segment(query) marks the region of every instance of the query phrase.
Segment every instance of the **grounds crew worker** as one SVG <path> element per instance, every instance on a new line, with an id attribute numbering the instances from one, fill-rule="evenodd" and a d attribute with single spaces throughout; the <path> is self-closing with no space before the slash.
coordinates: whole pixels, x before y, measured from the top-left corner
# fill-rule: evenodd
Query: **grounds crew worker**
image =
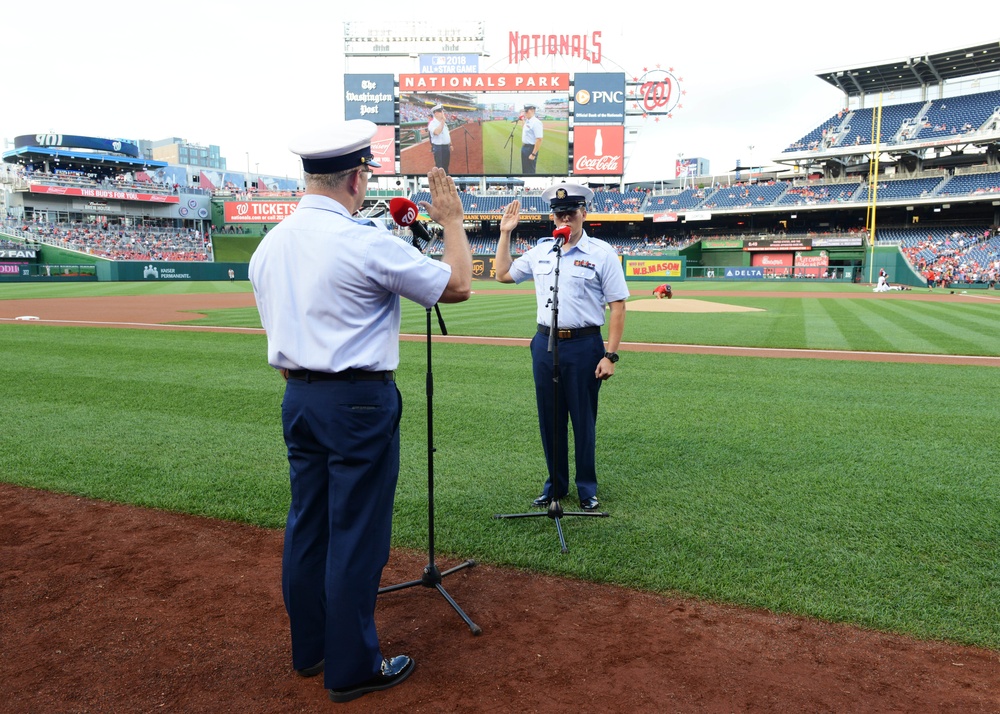
<path id="1" fill-rule="evenodd" d="M 331 701 L 342 702 L 401 683 L 414 671 L 414 661 L 405 655 L 385 658 L 381 652 L 373 619 L 381 572 L 388 559 L 394 495 L 399 468 L 401 398 L 393 377 L 399 358 L 400 296 L 425 306 L 467 300 L 471 293 L 471 252 L 463 227 L 463 209 L 453 181 L 438 167 L 428 173 L 431 203 L 422 202 L 430 217 L 444 227 L 444 255 L 440 261 L 430 259 L 380 225 L 357 215 L 364 201 L 373 162 L 371 142 L 377 127 L 364 119 L 329 124 L 292 142 L 290 149 L 302 157 L 306 189 L 297 209 L 264 237 L 251 259 L 249 274 L 267 340 L 268 363 L 286 375 L 282 422 L 289 463 L 291 495 L 283 550 L 282 591 L 290 622 L 293 666 L 302 677 L 323 673 Z"/>
<path id="2" fill-rule="evenodd" d="M 596 465 L 596 426 L 599 385 L 614 374 L 625 322 L 625 301 L 629 295 L 620 258 L 611 244 L 588 236 L 582 227 L 587 215 L 586 206 L 594 194 L 588 187 L 564 183 L 546 190 L 541 197 L 550 203 L 552 219 L 557 227 L 569 226 L 571 231 L 559 262 L 559 334 L 559 404 L 553 402 L 553 353 L 548 351 L 556 257 L 553 238 L 540 239 L 535 247 L 513 261 L 510 253 L 510 235 L 519 223 L 519 201 L 515 200 L 503 212 L 495 264 L 497 281 L 506 283 L 535 280 L 538 330 L 530 342 L 540 431 L 549 474 L 541 495 L 532 502 L 535 507 L 547 507 L 554 496 L 560 500 L 568 494 L 568 419 L 572 421 L 575 452 L 575 480 L 581 507 L 589 512 L 598 509 Z M 605 302 L 611 306 L 607 347 L 600 333 L 605 319 Z M 552 487 L 553 464 L 558 463 L 559 483 Z M 560 439 L 554 443 L 553 425 L 558 418 Z"/>

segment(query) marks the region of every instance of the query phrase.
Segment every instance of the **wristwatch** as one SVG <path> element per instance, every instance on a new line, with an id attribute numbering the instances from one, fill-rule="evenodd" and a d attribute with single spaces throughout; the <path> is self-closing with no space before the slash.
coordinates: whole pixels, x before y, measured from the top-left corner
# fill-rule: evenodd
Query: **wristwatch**
<path id="1" fill-rule="evenodd" d="M 618 362 L 620 358 L 618 352 L 605 352 L 604 357 L 612 362 L 613 364 Z"/>

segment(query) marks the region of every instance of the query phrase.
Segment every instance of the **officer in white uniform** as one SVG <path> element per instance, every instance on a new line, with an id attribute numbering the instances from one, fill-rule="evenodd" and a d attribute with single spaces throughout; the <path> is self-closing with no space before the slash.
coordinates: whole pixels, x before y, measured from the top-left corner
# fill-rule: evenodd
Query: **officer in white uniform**
<path id="1" fill-rule="evenodd" d="M 524 104 L 525 117 L 522 132 L 522 145 L 521 154 L 522 174 L 528 175 L 535 174 L 538 155 L 541 147 L 544 131 L 542 122 L 535 115 L 537 107 L 533 104 Z"/>
<path id="2" fill-rule="evenodd" d="M 429 258 L 381 226 L 356 214 L 364 203 L 372 162 L 371 141 L 377 127 L 366 119 L 328 124 L 293 141 L 291 150 L 302 157 L 306 190 L 295 212 L 269 232 L 250 259 L 249 276 L 267 338 L 268 363 L 287 378 L 282 408 L 282 422 L 290 469 L 291 499 L 284 540 L 282 590 L 291 629 L 293 666 L 302 677 L 324 673 L 331 700 L 341 702 L 400 683 L 413 671 L 414 661 L 405 655 L 383 658 L 373 619 L 381 572 L 388 559 L 393 503 L 399 465 L 399 423 L 402 404 L 393 375 L 399 361 L 400 296 L 425 306 L 468 299 L 471 285 L 471 254 L 463 226 L 462 206 L 454 183 L 437 167 L 428 174 L 431 202 L 422 204 L 430 216 L 444 227 L 444 254 L 440 262 Z"/>
<path id="3" fill-rule="evenodd" d="M 541 197 L 549 202 L 556 228 L 569 227 L 569 236 L 559 253 L 558 267 L 555 239 L 546 238 L 514 261 L 510 251 L 511 234 L 519 222 L 519 202 L 515 200 L 503 212 L 495 264 L 497 281 L 520 283 L 531 278 L 535 282 L 538 330 L 530 342 L 540 431 L 549 474 L 541 495 L 532 504 L 546 508 L 554 497 L 561 500 L 568 494 L 568 420 L 573 425 L 577 491 L 582 509 L 590 511 L 598 509 L 596 466 L 596 424 L 600 384 L 614 374 L 625 321 L 625 301 L 629 296 L 621 260 L 612 245 L 585 234 L 586 204 L 594 198 L 591 189 L 576 184 L 561 184 L 545 191 Z M 559 402 L 554 401 L 554 354 L 548 350 L 553 314 L 552 307 L 553 289 L 558 277 L 558 312 Z M 601 334 L 605 321 L 605 303 L 611 308 L 606 347 Z M 551 483 L 555 465 L 559 483 Z"/>
<path id="4" fill-rule="evenodd" d="M 435 166 L 444 169 L 445 173 L 449 171 L 451 152 L 451 142 L 443 105 L 437 103 L 432 110 L 432 119 L 429 126 L 430 139 Z"/>

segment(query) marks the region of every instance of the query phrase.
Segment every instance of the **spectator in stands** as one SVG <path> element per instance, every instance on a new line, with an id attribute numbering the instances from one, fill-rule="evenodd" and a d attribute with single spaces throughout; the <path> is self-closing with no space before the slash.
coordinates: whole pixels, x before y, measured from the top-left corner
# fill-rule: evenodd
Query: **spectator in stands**
<path id="1" fill-rule="evenodd" d="M 537 246 L 515 260 L 511 256 L 510 239 L 520 220 L 520 201 L 514 200 L 506 208 L 500 223 L 500 235 L 495 259 L 496 279 L 503 283 L 536 281 L 538 330 L 530 342 L 540 431 L 549 474 L 541 495 L 532 502 L 535 507 L 548 507 L 552 501 L 568 496 L 569 478 L 567 423 L 571 420 L 574 434 L 575 480 L 581 507 L 588 512 L 598 509 L 596 462 L 596 423 L 600 383 L 614 374 L 625 321 L 625 301 L 629 295 L 620 258 L 608 243 L 589 237 L 583 227 L 587 213 L 586 206 L 595 194 L 588 188 L 574 184 L 560 184 L 546 190 L 541 197 L 550 204 L 552 218 L 558 228 L 567 228 L 569 234 L 560 250 L 552 239 L 539 240 Z M 557 405 L 553 392 L 554 356 L 549 350 L 550 335 L 553 342 L 558 340 L 560 399 Z M 550 299 L 560 274 L 558 324 L 553 326 Z M 606 303 L 611 307 L 607 349 L 601 334 Z"/>

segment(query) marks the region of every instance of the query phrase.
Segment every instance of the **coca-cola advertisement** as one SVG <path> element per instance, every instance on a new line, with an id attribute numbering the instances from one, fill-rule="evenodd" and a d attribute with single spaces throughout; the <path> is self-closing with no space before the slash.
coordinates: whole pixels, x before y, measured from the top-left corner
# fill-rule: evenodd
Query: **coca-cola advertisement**
<path id="1" fill-rule="evenodd" d="M 573 158 L 573 175 L 581 175 L 621 176 L 624 171 L 624 126 L 616 126 L 576 125 L 574 129 Z"/>

